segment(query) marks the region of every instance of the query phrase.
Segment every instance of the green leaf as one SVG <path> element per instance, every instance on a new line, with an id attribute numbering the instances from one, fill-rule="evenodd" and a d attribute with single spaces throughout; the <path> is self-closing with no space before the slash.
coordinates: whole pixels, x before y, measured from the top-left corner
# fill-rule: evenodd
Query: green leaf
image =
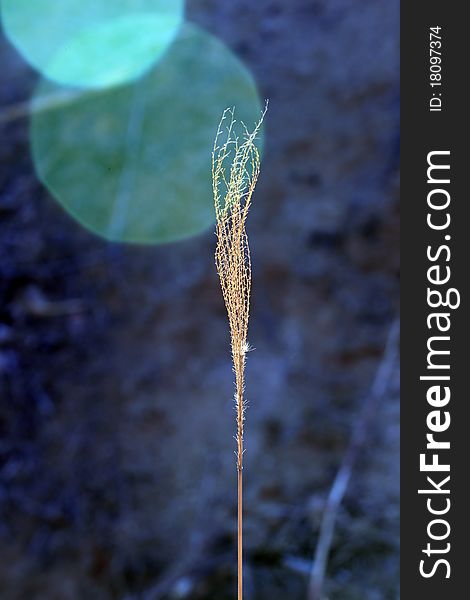
<path id="1" fill-rule="evenodd" d="M 100 87 L 128 82 L 139 76 L 153 65 L 162 56 L 176 36 L 183 20 L 184 0 L 50 0 L 0 0 L 0 4 L 5 32 L 11 41 L 28 62 L 45 76 L 59 83 L 79 87 Z"/>
<path id="2" fill-rule="evenodd" d="M 181 30 L 179 35 L 162 60 L 142 78 L 129 85 L 76 95 L 60 103 L 52 101 L 47 110 L 47 98 L 64 97 L 64 89 L 45 80 L 40 83 L 32 104 L 31 136 L 33 157 L 38 175 L 61 205 L 86 228 L 110 240 L 143 243 L 161 243 L 180 239 L 201 233 L 213 224 L 213 204 L 210 166 L 213 141 L 220 115 L 227 106 L 236 106 L 236 117 L 251 125 L 259 119 L 261 107 L 255 83 L 250 73 L 224 44 L 195 26 L 187 24 Z"/>

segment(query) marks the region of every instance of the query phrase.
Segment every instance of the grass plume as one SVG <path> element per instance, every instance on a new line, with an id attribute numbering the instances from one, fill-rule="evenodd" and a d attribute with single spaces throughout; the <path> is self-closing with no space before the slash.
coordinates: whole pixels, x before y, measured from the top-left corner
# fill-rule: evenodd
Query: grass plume
<path id="1" fill-rule="evenodd" d="M 233 366 L 235 377 L 236 438 L 236 455 L 238 499 L 238 600 L 243 599 L 243 545 L 242 541 L 243 525 L 243 475 L 244 427 L 246 404 L 244 392 L 246 355 L 250 348 L 247 340 L 251 289 L 251 257 L 245 225 L 260 170 L 260 155 L 255 142 L 267 109 L 267 103 L 260 119 L 251 133 L 242 122 L 243 135 L 241 139 L 235 135 L 235 126 L 234 109 L 225 109 L 216 134 L 212 156 L 212 175 L 216 222 L 217 244 L 215 254 L 215 261 L 229 320 Z"/>

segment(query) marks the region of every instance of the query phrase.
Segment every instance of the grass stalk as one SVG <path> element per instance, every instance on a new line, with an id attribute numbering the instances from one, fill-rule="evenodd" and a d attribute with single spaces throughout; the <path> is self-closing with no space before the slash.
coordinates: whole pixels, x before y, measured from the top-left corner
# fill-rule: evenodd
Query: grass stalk
<path id="1" fill-rule="evenodd" d="M 253 194 L 260 171 L 260 155 L 255 143 L 268 105 L 251 133 L 242 122 L 243 134 L 241 139 L 235 135 L 234 128 L 235 124 L 234 109 L 225 109 L 216 134 L 212 156 L 212 172 L 217 242 L 215 254 L 215 262 L 221 285 L 223 297 L 226 306 L 230 330 L 232 360 L 235 377 L 236 443 L 237 493 L 237 554 L 238 600 L 243 600 L 243 477 L 244 427 L 246 403 L 245 394 L 245 374 L 246 354 L 250 349 L 247 339 L 250 305 L 251 283 L 251 259 L 245 225 Z"/>

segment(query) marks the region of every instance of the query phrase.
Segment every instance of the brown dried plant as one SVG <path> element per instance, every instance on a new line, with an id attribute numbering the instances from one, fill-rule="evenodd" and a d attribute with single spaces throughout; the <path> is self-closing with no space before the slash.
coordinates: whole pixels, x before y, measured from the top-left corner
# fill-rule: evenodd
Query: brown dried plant
<path id="1" fill-rule="evenodd" d="M 215 261 L 229 320 L 233 366 L 235 377 L 236 438 L 236 449 L 238 517 L 237 537 L 238 563 L 238 600 L 243 600 L 243 546 L 242 542 L 243 524 L 243 475 L 244 429 L 246 402 L 244 395 L 246 354 L 250 349 L 247 339 L 250 304 L 251 282 L 251 257 L 245 225 L 251 202 L 252 196 L 260 171 L 260 155 L 255 142 L 267 109 L 267 103 L 260 119 L 251 133 L 242 122 L 243 136 L 240 140 L 234 133 L 235 120 L 233 108 L 224 110 L 216 135 L 212 156 L 212 174 L 216 221 L 217 245 L 215 255 Z M 225 130 L 224 142 L 218 144 Z"/>

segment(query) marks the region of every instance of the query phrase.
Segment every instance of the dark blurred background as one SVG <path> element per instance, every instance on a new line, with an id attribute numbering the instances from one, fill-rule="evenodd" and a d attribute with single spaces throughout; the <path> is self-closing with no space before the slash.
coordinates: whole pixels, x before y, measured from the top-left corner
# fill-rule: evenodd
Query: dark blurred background
<path id="1" fill-rule="evenodd" d="M 88 231 L 65 213 L 37 178 L 31 157 L 27 103 L 39 78 L 3 35 L 0 40 L 0 161 L 0 595 L 3 600 L 148 600 L 167 599 L 222 600 L 235 597 L 236 515 L 233 391 L 227 321 L 213 259 L 215 239 L 212 229 L 178 242 L 148 245 L 110 243 Z M 398 312 L 399 9 L 397 0 L 269 0 L 247 1 L 187 0 L 186 18 L 221 39 L 253 74 L 261 99 L 271 99 L 265 129 L 262 171 L 248 225 L 253 258 L 254 285 L 249 340 L 256 350 L 248 356 L 245 476 L 246 600 L 304 600 L 324 505 L 362 405 L 382 359 L 388 332 Z M 328 564 L 326 596 L 333 600 L 396 600 L 398 596 L 398 498 L 399 492 L 398 369 L 379 404 L 340 511 Z"/>

